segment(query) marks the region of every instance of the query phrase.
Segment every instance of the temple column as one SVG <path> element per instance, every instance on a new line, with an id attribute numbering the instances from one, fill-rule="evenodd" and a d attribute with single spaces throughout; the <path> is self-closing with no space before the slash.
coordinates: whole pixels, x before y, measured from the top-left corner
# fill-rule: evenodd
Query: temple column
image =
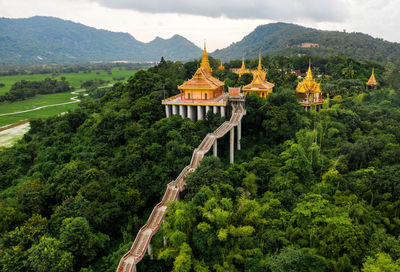
<path id="1" fill-rule="evenodd" d="M 222 106 L 221 109 L 221 117 L 225 117 L 226 115 L 226 107 Z"/>
<path id="2" fill-rule="evenodd" d="M 203 106 L 199 106 L 201 105 L 197 106 L 197 120 L 199 120 L 204 119 L 203 112 Z"/>
<path id="3" fill-rule="evenodd" d="M 183 119 L 186 118 L 185 106 L 183 105 L 179 105 L 179 113 L 180 115 Z"/>
<path id="4" fill-rule="evenodd" d="M 241 150 L 241 122 L 239 122 L 237 128 L 237 150 Z"/>
<path id="5" fill-rule="evenodd" d="M 216 114 L 218 113 L 218 107 L 217 106 L 213 106 L 213 113 Z"/>
<path id="6" fill-rule="evenodd" d="M 176 105 L 172 105 L 172 114 L 174 115 L 178 114 L 178 106 Z"/>
<path id="7" fill-rule="evenodd" d="M 234 162 L 234 127 L 232 127 L 230 131 L 230 163 L 233 164 Z"/>
<path id="8" fill-rule="evenodd" d="M 189 118 L 194 122 L 195 120 L 193 112 L 193 107 L 189 105 L 187 107 L 187 114 L 188 118 Z"/>
<path id="9" fill-rule="evenodd" d="M 206 106 L 206 110 L 205 114 L 207 115 L 208 111 L 210 111 L 210 106 Z"/>
<path id="10" fill-rule="evenodd" d="M 213 156 L 217 157 L 218 156 L 217 153 L 217 139 L 215 139 L 213 146 Z"/>
<path id="11" fill-rule="evenodd" d="M 171 106 L 169 105 L 165 105 L 165 109 L 166 115 L 167 118 L 171 116 Z"/>

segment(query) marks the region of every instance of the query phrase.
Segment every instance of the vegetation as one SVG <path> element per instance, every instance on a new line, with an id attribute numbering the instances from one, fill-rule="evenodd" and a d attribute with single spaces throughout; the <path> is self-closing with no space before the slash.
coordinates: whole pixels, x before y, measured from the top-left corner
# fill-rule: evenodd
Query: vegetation
<path id="1" fill-rule="evenodd" d="M 262 54 L 296 56 L 300 54 L 316 57 L 325 57 L 339 54 L 343 54 L 349 57 L 365 60 L 372 60 L 382 62 L 399 60 L 400 54 L 400 44 L 390 42 L 361 33 L 350 33 L 334 31 L 325 31 L 308 28 L 293 24 L 283 23 L 273 23 L 259 26 L 240 41 L 231 45 L 225 49 L 217 50 L 212 55 L 223 60 L 236 59 L 245 54 L 246 58 L 254 58 L 259 55 L 260 49 Z M 309 43 L 318 44 L 319 47 L 303 48 L 301 43 Z"/>
<path id="2" fill-rule="evenodd" d="M 236 153 L 236 164 L 229 165 L 224 158 L 205 157 L 198 169 L 187 178 L 187 188 L 180 202 L 171 203 L 165 222 L 152 241 L 154 260 L 146 256 L 138 266 L 141 271 L 398 271 L 400 255 L 399 183 L 400 159 L 400 93 L 396 90 L 385 88 L 369 91 L 355 89 L 343 83 L 343 99 L 329 100 L 320 112 L 305 111 L 297 103 L 292 86 L 296 84 L 296 78 L 277 67 L 269 71 L 270 77 L 282 83 L 266 100 L 248 95 L 246 103 L 247 114 L 243 120 L 242 150 Z M 139 71 L 124 84 L 118 84 L 105 93 L 96 93 L 99 99 L 85 98 L 78 108 L 63 115 L 31 120 L 31 130 L 13 147 L 0 151 L 0 271 L 115 271 L 121 255 L 128 250 L 138 230 L 146 221 L 155 203 L 159 201 L 167 183 L 174 179 L 189 161 L 193 150 L 205 136 L 224 120 L 210 113 L 206 119 L 195 122 L 177 116 L 165 119 L 160 100 L 176 93 L 176 83 L 184 81 L 196 65 L 196 61 L 184 64 L 164 61 L 147 71 Z M 354 61 L 354 79 L 349 79 L 342 73 L 333 73 L 340 63 L 332 67 L 325 63 L 332 77 L 329 83 L 347 80 L 364 81 L 359 76 L 369 69 L 368 64 L 357 65 Z M 214 69 L 214 73 L 223 80 L 238 84 L 232 72 Z M 383 65 L 377 77 L 379 81 L 395 70 Z M 229 139 L 222 138 L 218 143 L 220 150 L 225 150 Z M 385 83 L 388 87 L 393 83 L 388 79 Z M 279 63 L 278 59 L 272 58 L 270 62 Z M 289 58 L 288 64 L 298 60 Z"/>

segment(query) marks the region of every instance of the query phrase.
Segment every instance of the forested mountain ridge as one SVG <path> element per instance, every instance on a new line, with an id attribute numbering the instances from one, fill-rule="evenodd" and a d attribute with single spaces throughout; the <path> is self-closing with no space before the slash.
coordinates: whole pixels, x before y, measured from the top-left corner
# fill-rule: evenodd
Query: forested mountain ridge
<path id="1" fill-rule="evenodd" d="M 361 60 L 373 60 L 381 62 L 397 60 L 400 59 L 400 44 L 386 41 L 361 33 L 350 33 L 335 31 L 326 31 L 309 28 L 293 24 L 283 23 L 272 23 L 259 26 L 252 32 L 246 36 L 240 41 L 233 44 L 226 48 L 214 51 L 211 55 L 216 58 L 219 58 L 225 61 L 230 60 L 237 59 L 244 55 L 247 58 L 256 58 L 260 51 L 262 55 L 268 54 L 273 55 L 283 54 L 293 56 L 300 54 L 304 54 L 314 56 L 325 56 L 341 54 Z"/>
<path id="2" fill-rule="evenodd" d="M 151 42 L 147 43 L 140 42 L 130 35 L 126 33 L 120 33 L 97 29 L 73 22 L 51 17 L 45 17 L 37 16 L 25 19 L 16 19 L 0 18 L 0 64 L 21 63 L 62 63 L 100 61 L 116 61 L 120 60 L 133 61 L 158 61 L 163 55 L 165 59 L 178 60 L 186 60 L 195 58 L 201 53 L 201 49 L 196 46 L 191 42 L 181 36 L 176 35 L 168 39 L 163 39 L 159 38 Z"/>
<path id="3" fill-rule="evenodd" d="M 328 272 L 361 271 L 400 271 L 400 179 L 400 93 L 391 89 L 366 91 L 358 76 L 363 77 L 366 68 L 352 60 L 342 59 L 344 65 L 349 62 L 353 63 L 355 79 L 327 70 L 333 76 L 321 84 L 340 86 L 337 99 L 329 100 L 320 112 L 306 111 L 297 103 L 294 88 L 298 79 L 282 72 L 282 68 L 271 66 L 269 71 L 279 86 L 265 99 L 249 95 L 246 101 L 247 114 L 243 120 L 242 151 L 235 151 L 235 165 L 227 162 L 229 136 L 219 140 L 219 158 L 206 156 L 196 172 L 187 177 L 187 186 L 180 202 L 172 203 L 162 227 L 152 240 L 153 259 L 146 255 L 138 267 L 139 271 L 155 272 L 164 271 L 237 272 L 241 271 L 294 272 Z M 53 118 L 31 120 L 31 130 L 14 147 L 0 150 L 0 271 L 71 272 L 115 271 L 120 258 L 130 247 L 137 231 L 145 223 L 155 204 L 159 201 L 167 183 L 174 179 L 189 161 L 193 150 L 208 132 L 213 131 L 224 120 L 211 112 L 202 120 L 196 122 L 176 116 L 165 118 L 161 104 L 164 88 L 167 97 L 177 93 L 177 85 L 190 76 L 197 66 L 197 61 L 187 63 L 163 61 L 146 71 L 139 71 L 124 84 L 117 84 L 99 99 L 83 98 L 78 109 Z M 226 70 L 213 69 L 216 77 L 242 86 L 236 75 Z M 340 69 L 320 59 L 320 69 Z M 288 61 L 308 63 L 307 58 L 283 58 Z M 273 64 L 281 59 L 277 57 L 267 62 Z M 219 62 L 210 61 L 214 69 Z M 389 76 L 386 86 L 391 86 Z"/>

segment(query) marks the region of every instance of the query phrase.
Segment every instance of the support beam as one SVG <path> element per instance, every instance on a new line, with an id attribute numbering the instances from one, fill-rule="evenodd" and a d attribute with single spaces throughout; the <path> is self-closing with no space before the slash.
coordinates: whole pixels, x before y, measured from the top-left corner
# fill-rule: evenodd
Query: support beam
<path id="1" fill-rule="evenodd" d="M 203 106 L 198 105 L 197 108 L 197 120 L 199 120 L 204 119 L 203 110 Z"/>
<path id="2" fill-rule="evenodd" d="M 221 117 L 225 117 L 226 115 L 226 107 L 222 106 L 221 109 Z"/>
<path id="3" fill-rule="evenodd" d="M 213 156 L 218 157 L 217 150 L 217 139 L 215 139 L 213 146 Z"/>
<path id="4" fill-rule="evenodd" d="M 186 110 L 184 105 L 179 105 L 179 113 L 180 115 L 183 119 L 186 118 Z"/>
<path id="5" fill-rule="evenodd" d="M 232 127 L 230 131 L 230 163 L 233 164 L 234 162 L 234 127 Z"/>
<path id="6" fill-rule="evenodd" d="M 176 105 L 172 105 L 172 114 L 174 115 L 178 114 L 178 106 Z"/>
<path id="7" fill-rule="evenodd" d="M 216 114 L 218 113 L 218 107 L 217 106 L 213 106 L 213 113 Z"/>
<path id="8" fill-rule="evenodd" d="M 171 115 L 171 105 L 165 105 L 166 118 L 167 117 L 168 119 Z"/>
<path id="9" fill-rule="evenodd" d="M 237 128 L 237 150 L 241 150 L 241 122 L 239 122 Z"/>

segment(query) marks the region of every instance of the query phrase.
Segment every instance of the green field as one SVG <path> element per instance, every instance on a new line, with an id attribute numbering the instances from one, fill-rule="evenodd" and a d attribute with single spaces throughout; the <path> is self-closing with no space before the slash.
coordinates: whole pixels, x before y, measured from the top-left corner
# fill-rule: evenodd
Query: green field
<path id="1" fill-rule="evenodd" d="M 66 73 L 60 74 L 53 79 L 61 80 L 61 77 L 65 77 L 69 84 L 76 89 L 79 89 L 82 83 L 89 80 L 97 79 L 101 79 L 105 81 L 110 81 L 110 83 L 118 82 L 112 79 L 124 77 L 126 81 L 130 76 L 134 75 L 135 71 L 116 68 L 112 68 L 112 73 L 110 76 L 105 70 L 93 70 L 89 73 L 84 73 L 83 71 L 78 73 Z M 22 80 L 31 81 L 38 81 L 42 80 L 46 78 L 53 78 L 51 74 L 39 74 L 35 75 L 27 75 L 5 76 L 0 76 L 0 82 L 6 85 L 0 88 L 0 95 L 1 95 L 9 91 L 11 87 L 14 83 Z"/>
<path id="2" fill-rule="evenodd" d="M 31 99 L 17 102 L 0 105 L 0 114 L 16 112 L 28 110 L 43 106 L 72 102 L 71 98 L 78 96 L 67 92 L 69 93 L 60 93 L 45 95 L 38 95 Z M 100 79 L 111 82 L 104 85 L 111 84 L 118 82 L 112 79 L 124 77 L 125 82 L 130 76 L 134 75 L 136 71 L 122 69 L 116 68 L 112 68 L 112 73 L 110 76 L 105 70 L 94 70 L 90 73 L 72 73 L 60 74 L 55 78 L 60 79 L 64 76 L 68 82 L 77 90 L 80 89 L 81 83 L 89 80 Z M 72 103 L 74 104 L 61 105 L 50 107 L 28 112 L 4 116 L 0 116 L 0 127 L 6 125 L 15 123 L 24 120 L 32 118 L 41 118 L 56 115 L 77 107 L 78 103 Z M 33 81 L 43 80 L 44 79 L 51 76 L 51 74 L 44 74 L 42 75 L 30 75 L 8 76 L 0 76 L 0 82 L 6 84 L 6 86 L 0 89 L 0 95 L 8 91 L 14 83 L 22 80 Z"/>

